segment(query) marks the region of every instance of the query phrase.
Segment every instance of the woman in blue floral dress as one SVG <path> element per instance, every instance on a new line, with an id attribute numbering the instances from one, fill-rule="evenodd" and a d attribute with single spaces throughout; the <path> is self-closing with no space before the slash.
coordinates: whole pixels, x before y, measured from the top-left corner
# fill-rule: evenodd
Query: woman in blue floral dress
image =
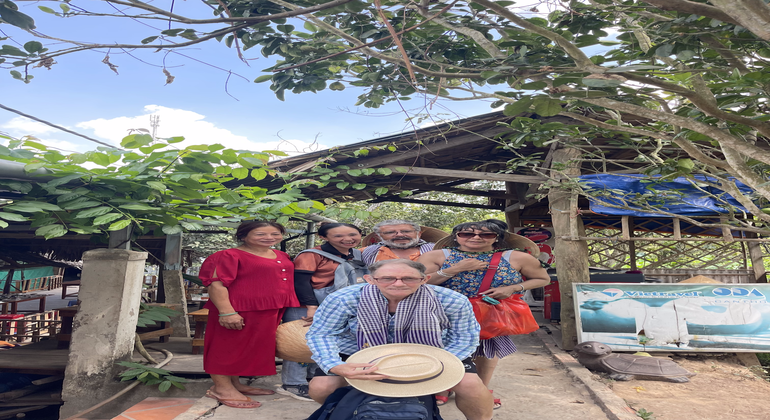
<path id="1" fill-rule="evenodd" d="M 418 261 L 425 265 L 430 276 L 429 283 L 443 286 L 470 297 L 485 295 L 495 299 L 504 299 L 515 293 L 522 294 L 525 290 L 543 287 L 550 282 L 548 274 L 535 257 L 525 252 L 516 251 L 512 248 L 526 248 L 537 256 L 538 246 L 527 239 L 507 231 L 507 224 L 498 220 L 490 219 L 485 221 L 464 223 L 454 227 L 451 235 L 437 242 L 434 250 L 422 255 Z M 501 336 L 482 341 L 473 356 L 481 379 L 488 388 L 499 359 L 511 354 L 517 350 L 510 336 Z M 486 271 L 495 252 L 504 252 L 493 279 L 491 288 L 480 293 L 479 288 Z M 448 395 L 436 395 L 439 405 L 446 402 Z M 500 400 L 495 398 L 495 409 L 500 407 Z"/>

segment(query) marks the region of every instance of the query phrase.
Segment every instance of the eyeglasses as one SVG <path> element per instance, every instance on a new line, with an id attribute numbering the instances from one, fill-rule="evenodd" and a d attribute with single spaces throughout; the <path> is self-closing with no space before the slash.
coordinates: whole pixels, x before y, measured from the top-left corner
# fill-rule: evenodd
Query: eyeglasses
<path id="1" fill-rule="evenodd" d="M 386 235 L 390 235 L 398 233 L 407 234 L 411 234 L 416 232 L 416 230 L 394 230 L 390 231 L 384 231 L 379 234 Z"/>
<path id="2" fill-rule="evenodd" d="M 467 239 L 472 238 L 476 236 L 478 236 L 483 239 L 493 239 L 498 237 L 498 235 L 497 234 L 492 232 L 484 233 L 463 232 L 460 232 L 456 233 L 456 237 Z"/>
<path id="3" fill-rule="evenodd" d="M 415 284 L 421 282 L 425 277 L 400 277 L 402 278 L 394 277 L 382 277 L 378 278 L 372 277 L 378 283 L 386 285 L 395 283 L 398 280 L 402 281 L 405 284 Z"/>

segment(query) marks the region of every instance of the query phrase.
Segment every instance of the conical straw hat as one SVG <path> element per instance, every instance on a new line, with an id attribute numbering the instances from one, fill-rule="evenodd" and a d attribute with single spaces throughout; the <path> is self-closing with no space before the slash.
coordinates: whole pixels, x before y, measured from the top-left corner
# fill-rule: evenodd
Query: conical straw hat
<path id="1" fill-rule="evenodd" d="M 679 282 L 680 283 L 713 283 L 719 284 L 723 283 L 719 281 L 702 275 L 698 275 L 696 276 L 695 276 Z"/>
<path id="2" fill-rule="evenodd" d="M 439 229 L 434 228 L 425 226 L 421 226 L 421 234 L 420 238 L 428 242 L 435 242 L 449 235 L 448 233 Z M 361 246 L 364 247 L 378 243 L 381 239 L 376 233 L 372 232 L 364 237 L 361 242 Z"/>
<path id="3" fill-rule="evenodd" d="M 530 254 L 536 258 L 540 255 L 540 250 L 537 244 L 525 237 L 510 232 L 506 232 L 505 240 L 507 247 L 521 249 L 525 249 Z M 436 250 L 456 246 L 450 234 L 448 236 L 437 241 L 434 250 Z"/>
<path id="4" fill-rule="evenodd" d="M 305 335 L 310 328 L 303 326 L 306 321 L 300 320 L 283 323 L 279 326 L 276 332 L 276 357 L 289 361 L 307 363 L 314 363 L 311 358 L 312 354 L 306 343 Z"/>

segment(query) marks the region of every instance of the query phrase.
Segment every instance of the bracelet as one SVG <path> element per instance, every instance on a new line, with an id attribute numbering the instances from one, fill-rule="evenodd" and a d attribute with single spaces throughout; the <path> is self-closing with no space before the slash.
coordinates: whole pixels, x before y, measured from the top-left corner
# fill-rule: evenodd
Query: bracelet
<path id="1" fill-rule="evenodd" d="M 223 317 L 227 316 L 236 315 L 239 313 L 237 312 L 232 312 L 234 313 L 223 314 L 219 314 L 219 317 Z"/>
<path id="2" fill-rule="evenodd" d="M 522 286 L 524 285 L 520 283 L 519 286 L 520 284 L 521 288 L 520 292 L 524 292 L 525 290 L 524 286 Z"/>
<path id="3" fill-rule="evenodd" d="M 444 272 L 444 271 L 440 269 L 434 274 L 437 274 L 441 276 L 449 278 L 453 277 L 453 275 L 450 275 Z"/>

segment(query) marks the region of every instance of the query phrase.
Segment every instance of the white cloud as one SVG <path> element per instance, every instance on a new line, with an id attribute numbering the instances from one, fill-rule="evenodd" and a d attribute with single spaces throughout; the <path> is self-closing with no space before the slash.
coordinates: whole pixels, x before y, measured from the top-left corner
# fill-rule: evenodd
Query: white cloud
<path id="1" fill-rule="evenodd" d="M 39 135 L 54 132 L 58 132 L 59 130 L 49 126 L 24 117 L 15 117 L 5 124 L 3 124 L 0 128 L 13 133 L 20 133 L 19 136 L 28 135 Z"/>
<path id="2" fill-rule="evenodd" d="M 83 129 L 91 129 L 96 136 L 107 139 L 112 143 L 119 144 L 122 138 L 130 134 L 131 130 L 140 129 L 152 130 L 150 119 L 151 115 L 158 116 L 159 122 L 156 137 L 184 136 L 186 140 L 179 145 L 206 144 L 218 143 L 230 148 L 255 151 L 270 150 L 280 150 L 293 155 L 305 153 L 326 148 L 327 146 L 296 140 L 278 140 L 266 142 L 259 142 L 251 141 L 247 137 L 235 134 L 226 129 L 220 128 L 214 124 L 205 120 L 205 116 L 192 111 L 169 108 L 157 105 L 148 105 L 143 108 L 144 114 L 136 116 L 107 119 L 102 118 L 78 123 L 77 127 Z"/>

